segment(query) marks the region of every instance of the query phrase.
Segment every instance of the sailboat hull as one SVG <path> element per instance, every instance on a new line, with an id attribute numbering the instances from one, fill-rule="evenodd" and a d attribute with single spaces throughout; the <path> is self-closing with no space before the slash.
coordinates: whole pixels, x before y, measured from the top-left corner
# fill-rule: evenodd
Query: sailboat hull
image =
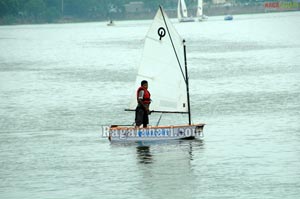
<path id="1" fill-rule="evenodd" d="M 183 18 L 179 19 L 179 22 L 195 22 L 195 19 L 193 18 Z"/>
<path id="2" fill-rule="evenodd" d="M 202 15 L 198 17 L 198 21 L 201 21 L 199 22 L 204 21 L 208 20 L 208 17 L 206 15 Z"/>
<path id="3" fill-rule="evenodd" d="M 233 16 L 232 15 L 228 15 L 224 17 L 224 20 L 228 21 L 233 20 Z"/>
<path id="4" fill-rule="evenodd" d="M 170 140 L 187 139 L 203 139 L 203 129 L 205 124 L 196 124 L 194 125 L 190 125 L 168 126 L 162 126 L 142 128 L 126 127 L 114 126 L 110 127 L 109 131 L 109 135 L 108 139 L 112 142 L 116 141 L 117 142 L 127 142 L 150 141 Z"/>

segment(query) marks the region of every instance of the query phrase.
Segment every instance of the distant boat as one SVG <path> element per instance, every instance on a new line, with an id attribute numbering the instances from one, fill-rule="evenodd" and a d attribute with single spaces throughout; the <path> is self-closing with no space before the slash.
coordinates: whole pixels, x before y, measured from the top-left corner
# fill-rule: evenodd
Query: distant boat
<path id="1" fill-rule="evenodd" d="M 233 16 L 231 15 L 226 15 L 224 18 L 224 20 L 233 20 Z"/>
<path id="2" fill-rule="evenodd" d="M 233 17 L 230 13 L 230 9 L 232 6 L 232 4 L 231 3 L 227 3 L 224 5 L 226 9 L 226 14 L 227 14 L 224 18 L 224 20 L 228 21 L 233 20 Z"/>
<path id="3" fill-rule="evenodd" d="M 179 114 L 188 114 L 188 124 L 177 124 L 173 125 L 159 126 L 160 116 L 156 126 L 149 126 L 145 128 L 140 128 L 128 125 L 112 125 L 109 129 L 109 139 L 111 142 L 116 141 L 123 142 L 130 141 L 134 142 L 147 141 L 153 141 L 202 138 L 202 132 L 205 124 L 200 123 L 196 124 L 191 124 L 191 119 L 188 72 L 186 58 L 186 49 L 185 42 L 180 36 L 161 7 L 160 7 L 146 36 L 144 46 L 141 62 L 136 79 L 135 87 L 139 87 L 141 81 L 145 79 L 150 83 L 151 93 L 154 98 L 150 106 L 152 113 Z M 127 111 L 134 111 L 137 104 L 136 92 L 133 93 L 129 109 L 124 109 Z"/>
<path id="4" fill-rule="evenodd" d="M 115 24 L 111 19 L 107 24 L 107 26 L 115 26 Z"/>
<path id="5" fill-rule="evenodd" d="M 208 17 L 204 15 L 203 14 L 203 0 L 198 0 L 198 3 L 196 16 L 198 19 L 198 21 L 203 21 L 208 19 Z"/>
<path id="6" fill-rule="evenodd" d="M 179 22 L 194 22 L 195 20 L 194 18 L 190 17 L 188 17 L 188 14 L 186 5 L 184 0 L 178 0 L 178 4 L 177 15 Z"/>

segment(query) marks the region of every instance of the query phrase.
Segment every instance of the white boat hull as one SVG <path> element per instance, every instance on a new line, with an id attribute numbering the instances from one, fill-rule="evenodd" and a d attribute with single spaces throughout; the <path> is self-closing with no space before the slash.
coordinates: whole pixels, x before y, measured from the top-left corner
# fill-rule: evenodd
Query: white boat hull
<path id="1" fill-rule="evenodd" d="M 177 20 L 179 20 L 179 22 L 195 22 L 195 19 L 193 18 L 181 18 Z"/>
<path id="2" fill-rule="evenodd" d="M 198 21 L 201 21 L 199 22 L 204 21 L 208 20 L 208 17 L 206 15 L 203 15 L 198 17 Z"/>
<path id="3" fill-rule="evenodd" d="M 131 141 L 135 142 L 140 141 L 153 141 L 166 140 L 189 139 L 193 139 L 197 138 L 199 139 L 203 138 L 203 130 L 204 124 L 196 124 L 195 125 L 191 125 L 169 126 L 164 126 L 152 127 L 142 128 L 126 127 L 122 127 L 114 125 L 115 126 L 110 127 L 109 132 L 109 136 L 108 138 L 111 142 L 116 141 L 126 142 Z"/>

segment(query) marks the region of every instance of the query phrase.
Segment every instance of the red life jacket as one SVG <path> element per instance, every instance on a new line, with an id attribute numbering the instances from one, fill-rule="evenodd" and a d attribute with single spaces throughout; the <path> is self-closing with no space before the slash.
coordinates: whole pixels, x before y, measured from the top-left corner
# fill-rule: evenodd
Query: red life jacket
<path id="1" fill-rule="evenodd" d="M 151 96 L 149 91 L 143 87 L 142 86 L 138 88 L 137 93 L 137 99 L 138 101 L 139 93 L 142 89 L 144 91 L 144 95 L 142 101 L 144 104 L 150 104 L 151 102 L 150 96 L 151 98 Z"/>

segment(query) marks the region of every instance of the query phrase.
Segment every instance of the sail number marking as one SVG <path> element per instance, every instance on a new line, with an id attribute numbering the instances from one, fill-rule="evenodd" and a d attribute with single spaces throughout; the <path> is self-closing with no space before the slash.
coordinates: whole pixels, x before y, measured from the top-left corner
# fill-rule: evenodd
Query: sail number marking
<path id="1" fill-rule="evenodd" d="M 165 36 L 166 32 L 166 30 L 162 27 L 161 26 L 158 30 L 158 34 L 160 37 L 159 41 L 160 39 L 161 41 L 161 38 Z"/>

